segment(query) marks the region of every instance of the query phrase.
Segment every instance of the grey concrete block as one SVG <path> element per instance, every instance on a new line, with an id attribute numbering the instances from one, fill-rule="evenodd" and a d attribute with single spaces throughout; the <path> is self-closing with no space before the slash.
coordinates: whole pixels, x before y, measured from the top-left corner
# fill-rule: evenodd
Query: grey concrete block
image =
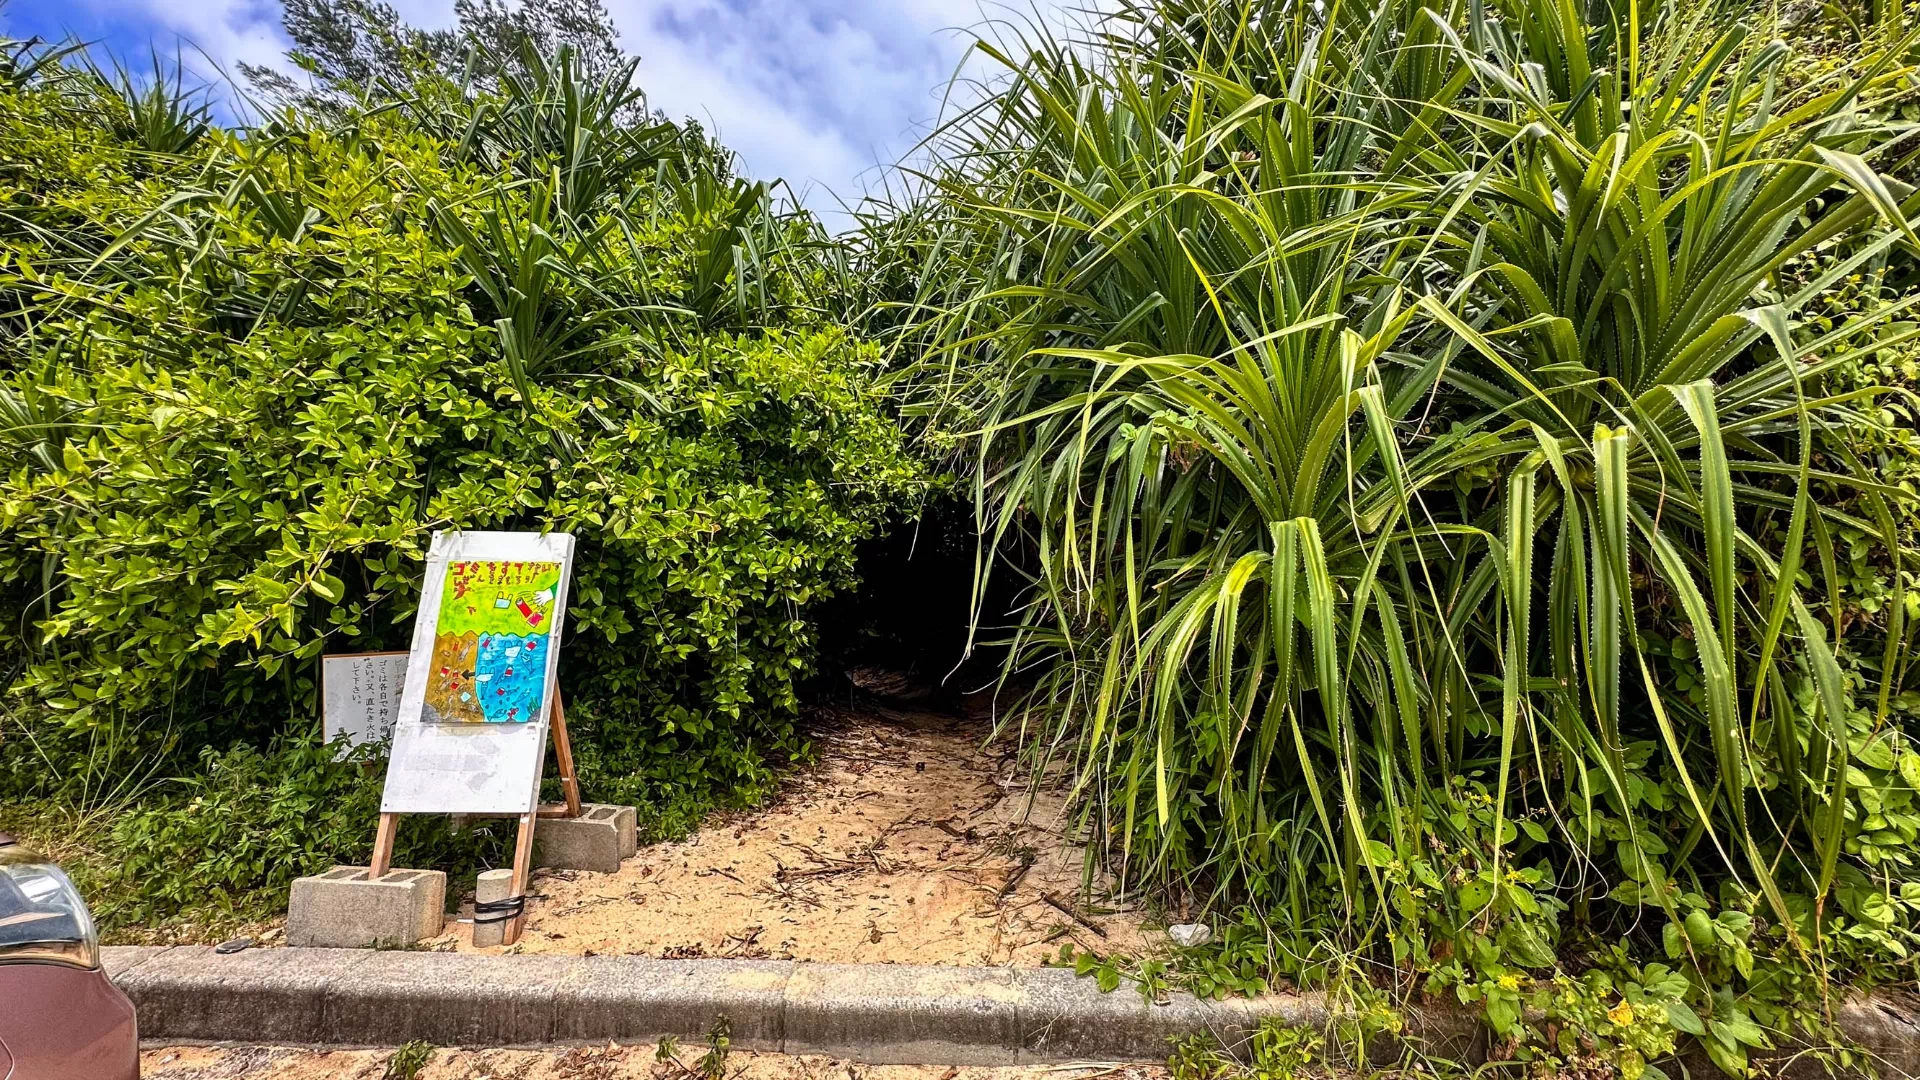
<path id="1" fill-rule="evenodd" d="M 1909 1076 L 1920 1075 L 1920 996 L 1910 991 L 1881 990 L 1868 997 L 1854 997 L 1840 1006 L 1835 1015 L 1836 1024 L 1871 1057 L 1882 1075 Z M 1803 1065 L 1810 1076 L 1818 1064 L 1808 1056 L 1793 1064 Z"/>
<path id="2" fill-rule="evenodd" d="M 1351 1025 L 1342 1030 L 1340 1005 L 1323 994 L 1281 993 L 1203 1001 L 1184 993 L 1172 993 L 1162 1002 L 1148 1003 L 1131 985 L 1103 995 L 1092 981 L 1062 969 L 1022 969 L 1017 973 L 1021 989 L 1022 1063 L 1084 1059 L 1125 1060 L 1165 1059 L 1175 1040 L 1206 1034 L 1231 1051 L 1241 1052 L 1261 1024 L 1269 1019 L 1320 1033 L 1326 1041 L 1321 1053 L 1331 1064 L 1352 1066 L 1361 1049 L 1372 1065 L 1390 1064 L 1410 1045 L 1434 1056 L 1463 1061 L 1484 1059 L 1486 1029 L 1475 1013 L 1447 1003 L 1406 1011 L 1406 1028 L 1398 1035 L 1373 1035 L 1363 1048 L 1346 1042 Z"/>
<path id="3" fill-rule="evenodd" d="M 830 1053 L 872 1063 L 997 1064 L 1063 1059 L 1164 1060 L 1168 1038 L 1205 1031 L 1233 1047 L 1265 1017 L 1322 1029 L 1335 1018 L 1323 994 L 1285 994 L 1209 1003 L 1178 994 L 1166 1005 L 1149 1005 L 1127 988 L 1108 995 L 1066 971 L 811 964 L 728 960 L 664 961 L 623 957 L 580 958 L 306 949 L 251 949 L 226 957 L 200 945 L 159 949 L 111 948 L 102 959 L 138 1010 L 141 1035 L 150 1042 L 221 1041 L 338 1046 L 395 1046 L 416 1038 L 448 1046 L 518 1046 L 557 1042 L 651 1041 L 666 1033 L 697 1040 L 720 1012 L 729 1016 L 737 1046 Z M 1920 997 L 1885 991 L 1840 1004 L 1834 1016 L 1844 1032 L 1884 1069 L 1913 1074 L 1920 1059 Z M 1438 999 L 1406 1003 L 1403 1039 L 1433 1053 L 1470 1065 L 1486 1058 L 1485 1027 L 1472 1010 Z M 1815 1075 L 1813 1055 L 1773 1062 L 1788 1079 Z M 1810 1048 L 1816 1039 L 1784 1039 L 1772 1058 Z M 1368 1048 L 1375 1061 L 1398 1047 L 1383 1039 Z"/>
<path id="4" fill-rule="evenodd" d="M 394 869 L 377 881 L 369 880 L 366 867 L 336 867 L 324 874 L 294 880 L 290 892 L 286 939 L 289 946 L 344 948 L 402 947 L 441 933 L 444 923 L 445 873 L 438 871 Z"/>
<path id="5" fill-rule="evenodd" d="M 785 990 L 796 965 L 787 961 L 748 961 L 662 960 L 639 957 L 594 957 L 583 960 L 556 996 L 556 1041 L 642 1043 L 672 1034 L 690 1042 L 704 1038 L 718 1015 L 727 1016 L 734 1045 L 748 1049 L 776 1051 L 783 1047 Z"/>
<path id="6" fill-rule="evenodd" d="M 637 852 L 637 812 L 635 807 L 617 805 L 610 807 L 615 811 L 613 818 L 619 838 L 619 852 L 622 860 L 634 857 Z M 598 807 L 603 804 L 590 804 Z"/>
<path id="7" fill-rule="evenodd" d="M 334 1035 L 325 1013 L 327 993 L 337 977 L 368 954 L 337 951 L 277 949 L 248 950 L 222 957 L 206 947 L 171 948 L 119 976 L 115 981 L 134 1004 L 142 1037 L 200 1041 L 242 1040 L 261 1043 L 326 1043 Z"/>
<path id="8" fill-rule="evenodd" d="M 434 952 L 379 952 L 354 954 L 355 963 L 330 982 L 325 1013 L 336 1044 L 394 1046 L 419 1039 L 443 1046 L 519 1046 L 543 1044 L 553 1039 L 555 993 L 580 961 L 574 958 L 537 956 L 496 957 Z"/>
<path id="9" fill-rule="evenodd" d="M 1404 1028 L 1397 1036 L 1377 1035 L 1366 1048 L 1369 1062 L 1382 1066 L 1398 1059 L 1409 1049 L 1436 1059 L 1478 1063 L 1486 1060 L 1492 1036 L 1479 1009 L 1438 997 L 1403 1010 Z M 1706 1073 L 1694 1075 L 1713 1075 L 1714 1069 Z"/>
<path id="10" fill-rule="evenodd" d="M 534 865 L 542 867 L 611 873 L 618 872 L 621 860 L 633 856 L 637 850 L 636 811 L 634 807 L 605 804 L 584 804 L 579 818 L 539 818 L 536 823 Z"/>
<path id="11" fill-rule="evenodd" d="M 1911 992 L 1883 989 L 1836 1004 L 1833 1020 L 1853 1046 L 1853 1068 L 1838 1070 L 1842 1076 L 1920 1077 L 1920 997 Z M 1749 1061 L 1756 1069 L 1754 1075 L 1789 1080 L 1831 1080 L 1821 1052 L 1836 1049 L 1830 1035 L 1798 1030 L 1775 1037 L 1773 1049 L 1749 1051 Z M 1723 1076 L 1696 1040 L 1683 1044 L 1679 1060 L 1690 1075 L 1698 1077 Z M 1666 1066 L 1668 1076 L 1680 1075 L 1680 1070 Z"/>
<path id="12" fill-rule="evenodd" d="M 923 1063 L 998 1065 L 1015 1063 L 1022 1029 L 1017 1010 L 1021 995 L 1010 969 L 809 963 L 796 965 L 786 989 L 786 1052 L 852 1057 L 868 1063 Z"/>

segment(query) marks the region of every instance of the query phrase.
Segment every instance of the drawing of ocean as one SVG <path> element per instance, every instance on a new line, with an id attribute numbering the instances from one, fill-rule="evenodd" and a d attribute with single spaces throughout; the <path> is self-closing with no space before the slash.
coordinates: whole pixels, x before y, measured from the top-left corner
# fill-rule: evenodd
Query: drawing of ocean
<path id="1" fill-rule="evenodd" d="M 547 634 L 518 635 L 494 633 L 480 636 L 475 663 L 474 690 L 486 723 L 523 723 L 539 717 L 545 689 Z"/>

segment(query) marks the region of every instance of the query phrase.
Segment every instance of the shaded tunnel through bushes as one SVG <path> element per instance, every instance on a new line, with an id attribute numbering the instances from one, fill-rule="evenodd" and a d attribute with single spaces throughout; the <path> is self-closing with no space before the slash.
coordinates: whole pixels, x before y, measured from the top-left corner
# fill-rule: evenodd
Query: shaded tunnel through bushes
<path id="1" fill-rule="evenodd" d="M 988 582 L 969 654 L 978 543 L 971 498 L 949 493 L 931 499 L 916 518 L 901 516 L 891 521 L 885 531 L 860 543 L 854 587 L 824 604 L 819 611 L 821 658 L 817 675 L 806 685 L 806 698 L 821 704 L 861 699 L 864 683 L 878 677 L 890 694 L 905 693 L 938 708 L 956 708 L 965 696 L 992 692 L 1006 649 L 1000 644 L 1020 599 L 1024 560 L 1004 553 Z"/>

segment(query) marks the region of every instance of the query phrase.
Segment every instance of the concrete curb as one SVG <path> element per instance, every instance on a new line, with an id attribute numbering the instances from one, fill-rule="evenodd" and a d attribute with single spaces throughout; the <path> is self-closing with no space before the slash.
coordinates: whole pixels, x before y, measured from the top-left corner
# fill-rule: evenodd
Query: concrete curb
<path id="1" fill-rule="evenodd" d="M 1320 1026 L 1330 1017 L 1322 996 L 1286 994 L 1208 1004 L 1178 993 L 1165 1005 L 1150 1005 L 1130 989 L 1102 995 L 1093 983 L 1066 970 L 596 957 L 494 956 L 430 952 L 271 948 L 220 956 L 206 946 L 104 948 L 104 966 L 136 1005 L 143 1040 L 166 1042 L 240 1042 L 327 1046 L 393 1046 L 418 1038 L 443 1046 L 528 1046 L 559 1043 L 652 1042 L 667 1034 L 698 1040 L 721 1013 L 729 1017 L 734 1045 L 752 1049 L 824 1054 L 878 1064 L 1007 1065 L 1072 1060 L 1164 1060 L 1170 1037 L 1209 1031 L 1229 1046 L 1243 1039 L 1268 1015 Z M 1452 1058 L 1484 1052 L 1481 1027 L 1456 1011 L 1419 1033 L 1424 1049 Z"/>
<path id="2" fill-rule="evenodd" d="M 576 1043 L 649 1043 L 667 1035 L 698 1040 L 720 1013 L 729 1017 L 735 1045 L 750 1049 L 824 1054 L 875 1064 L 1013 1065 L 1071 1060 L 1165 1060 L 1170 1038 L 1205 1032 L 1229 1046 L 1242 1042 L 1267 1016 L 1322 1030 L 1335 1018 L 1322 994 L 1280 994 L 1210 1003 L 1176 993 L 1167 1004 L 1149 1005 L 1128 988 L 1107 995 L 1067 970 L 604 957 L 484 956 L 451 953 L 272 948 L 219 956 L 206 946 L 104 948 L 106 970 L 136 1004 L 142 1039 L 159 1042 L 234 1042 L 347 1047 L 394 1046 L 419 1038 L 440 1046 L 529 1046 Z M 1920 1012 L 1913 997 L 1884 995 L 1843 1005 L 1837 1019 L 1853 1040 L 1878 1057 L 1884 1075 L 1920 1075 Z M 1375 1061 L 1392 1061 L 1407 1044 L 1437 1058 L 1478 1063 L 1487 1053 L 1485 1028 L 1471 1012 L 1443 1004 L 1410 1009 L 1403 1038 L 1369 1046 Z M 1786 1075 L 1819 1072 L 1811 1058 L 1800 1058 Z"/>

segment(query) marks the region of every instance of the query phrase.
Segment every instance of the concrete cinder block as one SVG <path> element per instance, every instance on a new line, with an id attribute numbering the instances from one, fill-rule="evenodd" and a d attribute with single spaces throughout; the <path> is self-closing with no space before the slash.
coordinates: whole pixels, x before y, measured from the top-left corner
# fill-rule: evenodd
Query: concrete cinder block
<path id="1" fill-rule="evenodd" d="M 344 948 L 403 947 L 443 932 L 446 875 L 439 871 L 396 869 L 372 881 L 367 867 L 336 867 L 324 874 L 296 879 L 291 886 L 286 937 L 289 946 Z"/>
<path id="2" fill-rule="evenodd" d="M 618 872 L 621 860 L 634 856 L 637 848 L 635 807 L 606 804 L 584 804 L 579 818 L 539 818 L 535 826 L 535 866 L 609 873 Z"/>
<path id="3" fill-rule="evenodd" d="M 932 1062 L 959 1065 L 1011 1065 L 1020 1047 L 1019 990 L 1011 969 L 925 967 L 900 965 L 798 964 L 786 985 L 784 1052 L 792 1054 L 822 1054 L 880 1064 Z"/>

